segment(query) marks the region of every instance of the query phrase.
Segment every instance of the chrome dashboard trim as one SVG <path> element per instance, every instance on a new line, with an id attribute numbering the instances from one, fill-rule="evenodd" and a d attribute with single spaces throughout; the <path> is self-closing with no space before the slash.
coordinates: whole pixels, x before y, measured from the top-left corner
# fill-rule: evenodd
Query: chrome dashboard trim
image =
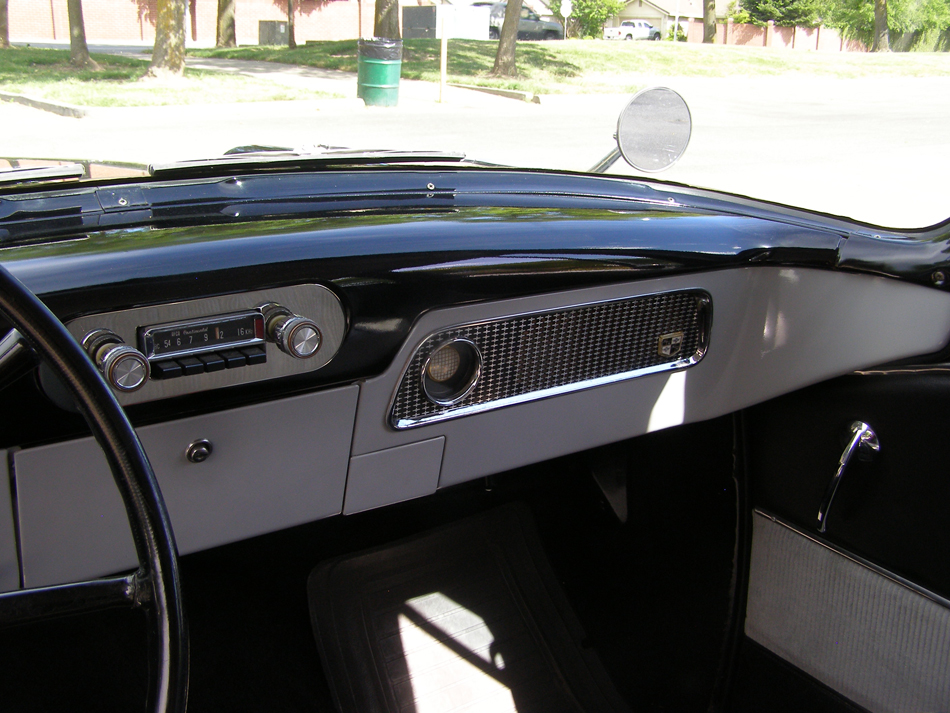
<path id="1" fill-rule="evenodd" d="M 587 302 L 545 310 L 521 312 L 485 320 L 459 323 L 429 333 L 415 346 L 402 370 L 403 374 L 390 398 L 387 411 L 389 425 L 396 430 L 404 430 L 579 391 L 650 375 L 689 368 L 700 362 L 707 352 L 712 321 L 712 298 L 708 292 L 700 287 L 667 291 L 660 291 L 628 297 Z M 433 351 L 446 342 L 460 337 L 448 335 L 457 330 L 470 329 L 525 318 L 578 310 L 590 307 L 682 294 L 687 294 L 696 297 L 697 344 L 692 353 L 674 361 L 578 381 L 467 405 L 458 405 L 464 398 L 458 400 L 440 412 L 416 417 L 400 417 L 396 414 L 397 402 L 413 363 L 424 348 L 435 342 Z M 484 372 L 487 358 L 476 343 L 483 358 L 481 379 L 487 378 Z"/>
<path id="2" fill-rule="evenodd" d="M 772 522 L 834 553 L 927 599 L 945 608 L 950 609 L 950 600 L 903 577 L 871 561 L 842 548 L 826 539 L 820 535 L 793 524 L 761 508 L 753 508 L 753 515 L 761 517 Z"/>
<path id="3" fill-rule="evenodd" d="M 185 347 L 172 351 L 157 353 L 154 341 L 156 333 L 176 329 L 185 329 L 216 325 L 229 322 L 236 322 L 249 317 L 260 320 L 263 334 L 263 317 L 259 308 L 231 314 L 216 315 L 205 318 L 179 321 L 158 325 L 149 325 L 139 329 L 139 335 L 138 346 L 148 360 L 165 360 L 217 351 L 223 349 L 231 349 L 252 346 L 261 345 L 265 342 L 264 338 L 252 337 L 203 346 Z"/>

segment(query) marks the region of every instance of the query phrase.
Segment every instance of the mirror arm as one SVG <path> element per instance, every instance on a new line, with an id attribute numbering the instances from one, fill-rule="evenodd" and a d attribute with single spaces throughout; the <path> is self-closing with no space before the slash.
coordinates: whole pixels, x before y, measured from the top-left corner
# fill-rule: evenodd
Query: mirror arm
<path id="1" fill-rule="evenodd" d="M 589 170 L 590 173 L 600 174 L 604 173 L 621 157 L 621 153 L 618 147 L 614 147 L 609 154 L 608 154 L 592 167 Z"/>

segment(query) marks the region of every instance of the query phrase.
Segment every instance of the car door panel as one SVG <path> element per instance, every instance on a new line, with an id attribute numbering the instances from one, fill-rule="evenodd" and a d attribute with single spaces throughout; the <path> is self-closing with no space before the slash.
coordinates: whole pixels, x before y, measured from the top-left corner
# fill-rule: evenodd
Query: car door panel
<path id="1" fill-rule="evenodd" d="M 759 511 L 754 514 L 752 554 L 745 635 L 857 704 L 873 711 L 939 710 L 950 698 L 950 603 L 920 591 L 784 523 Z"/>
<path id="2" fill-rule="evenodd" d="M 950 601 L 950 531 L 946 526 L 946 504 L 950 499 L 950 478 L 945 476 L 944 434 L 947 424 L 944 408 L 950 387 L 946 371 L 940 365 L 871 370 L 814 386 L 750 409 L 744 419 L 754 513 L 745 636 L 851 703 L 871 711 L 941 710 L 950 699 Z M 868 462 L 853 458 L 845 469 L 821 534 L 817 519 L 818 509 L 841 458 L 850 424 L 857 420 L 870 424 L 880 441 L 880 450 Z M 741 679 L 737 699 L 752 700 L 749 679 Z"/>
<path id="3" fill-rule="evenodd" d="M 950 501 L 950 477 L 946 476 L 945 434 L 948 423 L 944 408 L 950 395 L 950 376 L 938 368 L 849 376 L 806 389 L 752 409 L 748 421 L 751 466 L 754 474 L 754 505 L 810 532 L 816 532 L 817 512 L 829 480 L 834 475 L 850 423 L 858 419 L 871 425 L 880 439 L 881 449 L 869 463 L 854 458 L 845 473 L 827 521 L 827 539 L 836 545 L 943 596 L 950 599 L 950 530 L 946 525 L 946 503 Z"/>

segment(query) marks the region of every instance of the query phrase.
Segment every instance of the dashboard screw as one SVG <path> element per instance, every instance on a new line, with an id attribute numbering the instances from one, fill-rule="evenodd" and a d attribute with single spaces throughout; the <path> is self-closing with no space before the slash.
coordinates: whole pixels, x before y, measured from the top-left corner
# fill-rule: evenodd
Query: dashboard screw
<path id="1" fill-rule="evenodd" d="M 123 206 L 129 205 L 128 204 L 128 200 L 125 198 L 119 198 L 117 202 L 118 202 L 118 205 Z"/>
<path id="2" fill-rule="evenodd" d="M 432 183 L 428 183 L 427 185 L 427 189 L 431 191 L 435 189 L 435 185 Z"/>
<path id="3" fill-rule="evenodd" d="M 934 285 L 939 286 L 943 286 L 946 281 L 946 277 L 945 273 L 941 270 L 937 270 L 932 273 L 931 277 Z"/>

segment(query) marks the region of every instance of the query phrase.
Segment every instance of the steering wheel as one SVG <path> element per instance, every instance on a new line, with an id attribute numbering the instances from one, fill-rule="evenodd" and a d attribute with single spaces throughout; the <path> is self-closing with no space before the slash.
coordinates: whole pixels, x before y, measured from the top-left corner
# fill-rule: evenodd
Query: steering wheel
<path id="1" fill-rule="evenodd" d="M 108 462 L 127 511 L 138 560 L 139 570 L 129 575 L 56 586 L 21 590 L 0 594 L 0 625 L 21 623 L 68 614 L 124 606 L 144 609 L 148 619 L 149 671 L 147 710 L 156 713 L 184 713 L 187 704 L 189 661 L 187 629 L 183 608 L 176 546 L 170 520 L 154 472 L 128 418 L 86 353 L 51 311 L 0 264 L 0 310 L 45 362 L 51 367 L 73 394 Z"/>

